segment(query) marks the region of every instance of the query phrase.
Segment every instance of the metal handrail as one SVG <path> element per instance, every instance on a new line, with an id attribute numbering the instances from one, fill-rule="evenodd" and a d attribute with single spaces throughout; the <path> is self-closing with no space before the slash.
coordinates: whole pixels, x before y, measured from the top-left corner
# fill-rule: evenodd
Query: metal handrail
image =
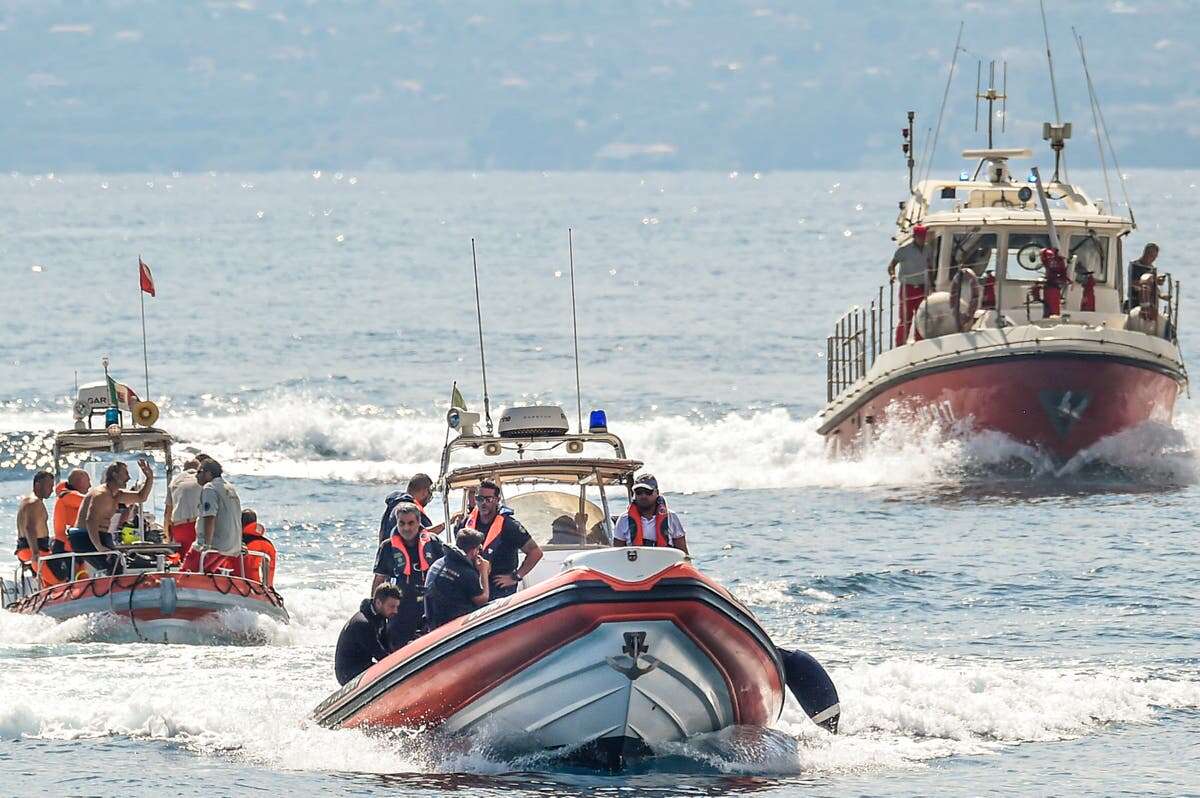
<path id="1" fill-rule="evenodd" d="M 826 357 L 827 363 L 827 402 L 832 402 L 868 373 L 879 357 L 896 347 L 895 335 L 899 321 L 897 312 L 899 282 L 889 286 L 880 286 L 877 297 L 865 308 L 854 306 L 835 321 L 833 333 L 827 337 Z M 1165 338 L 1178 347 L 1178 325 L 1181 283 L 1165 272 L 1165 289 L 1160 296 L 1160 313 L 1166 322 Z M 1026 308 L 1029 323 L 1034 323 L 1032 308 L 1027 297 Z M 884 288 L 889 288 L 885 326 Z"/>
<path id="2" fill-rule="evenodd" d="M 126 552 L 112 550 L 101 552 L 79 552 L 73 551 L 39 556 L 39 564 L 50 561 L 70 560 L 70 569 L 68 577 L 61 583 L 73 583 L 79 580 L 76 560 L 92 557 L 119 557 L 123 564 L 127 564 Z M 20 561 L 14 571 L 14 602 L 45 589 L 41 584 L 40 574 L 35 572 L 31 563 Z M 269 566 L 272 559 L 267 553 L 246 550 L 239 554 L 242 573 L 246 573 L 245 557 L 255 557 L 266 561 L 259 563 L 259 577 L 263 575 L 263 565 Z M 160 559 L 158 567 L 154 570 L 164 573 L 170 572 L 172 568 Z M 203 573 L 204 558 L 210 553 L 218 553 L 205 550 L 200 553 L 199 573 Z M 8 602 L 2 600 L 8 596 L 6 591 L 0 598 L 0 606 L 7 606 Z M 255 581 L 265 585 L 266 581 L 261 578 Z"/>
<path id="3" fill-rule="evenodd" d="M 878 357 L 894 347 L 894 336 L 897 292 L 894 286 L 889 287 L 885 325 L 884 286 L 880 286 L 876 296 L 866 308 L 854 306 L 835 321 L 833 334 L 827 338 L 827 401 L 832 401 L 835 397 L 864 376 L 874 364 Z"/>
<path id="4" fill-rule="evenodd" d="M 270 556 L 264 553 L 250 550 L 244 550 L 237 555 L 242 574 L 241 578 L 248 579 L 246 576 L 245 559 L 248 556 L 257 557 L 265 560 L 268 566 L 271 560 Z M 213 554 L 224 557 L 230 557 L 234 555 L 226 555 L 210 549 L 205 549 L 200 552 L 198 568 L 198 573 L 204 574 L 204 563 L 205 559 L 209 554 Z M 265 563 L 259 563 L 260 568 L 259 575 L 263 574 L 262 567 Z M 261 584 L 267 584 L 264 579 L 254 580 Z"/>

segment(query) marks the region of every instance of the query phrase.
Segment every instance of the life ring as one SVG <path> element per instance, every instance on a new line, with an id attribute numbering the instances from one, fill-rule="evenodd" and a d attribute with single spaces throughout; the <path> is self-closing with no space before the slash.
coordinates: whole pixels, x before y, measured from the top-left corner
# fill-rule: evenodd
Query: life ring
<path id="1" fill-rule="evenodd" d="M 954 316 L 956 327 L 959 332 L 964 331 L 964 321 L 969 324 L 973 321 L 978 310 L 982 295 L 982 288 L 979 279 L 971 268 L 961 267 L 951 280 L 950 289 L 950 302 Z M 961 307 L 962 293 L 965 285 L 969 291 L 968 309 L 964 320 Z"/>

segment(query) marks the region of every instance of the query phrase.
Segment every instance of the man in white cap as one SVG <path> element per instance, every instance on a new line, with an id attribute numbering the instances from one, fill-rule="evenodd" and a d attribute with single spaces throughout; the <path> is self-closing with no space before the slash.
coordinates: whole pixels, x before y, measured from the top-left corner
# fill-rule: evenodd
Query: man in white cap
<path id="1" fill-rule="evenodd" d="M 634 499 L 627 513 L 618 520 L 614 533 L 614 546 L 656 546 L 673 547 L 688 554 L 688 549 L 684 529 L 677 514 L 668 510 L 665 500 L 660 494 L 656 478 L 649 474 L 643 474 L 636 479 L 633 488 Z"/>
<path id="2" fill-rule="evenodd" d="M 899 320 L 896 330 L 895 342 L 897 346 L 907 342 L 910 324 L 927 293 L 934 268 L 934 247 L 927 245 L 928 231 L 924 225 L 918 224 L 912 228 L 913 241 L 897 249 L 887 267 L 890 281 L 895 282 L 898 277 L 900 284 L 898 301 L 899 309 Z"/>

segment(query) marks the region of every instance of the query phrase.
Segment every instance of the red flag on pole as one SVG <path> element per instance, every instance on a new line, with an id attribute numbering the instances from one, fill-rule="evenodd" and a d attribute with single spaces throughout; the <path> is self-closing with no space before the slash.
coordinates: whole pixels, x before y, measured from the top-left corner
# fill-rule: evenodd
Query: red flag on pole
<path id="1" fill-rule="evenodd" d="M 153 297 L 156 295 L 153 277 L 149 266 L 139 257 L 139 269 L 140 287 L 142 292 L 147 293 Z"/>

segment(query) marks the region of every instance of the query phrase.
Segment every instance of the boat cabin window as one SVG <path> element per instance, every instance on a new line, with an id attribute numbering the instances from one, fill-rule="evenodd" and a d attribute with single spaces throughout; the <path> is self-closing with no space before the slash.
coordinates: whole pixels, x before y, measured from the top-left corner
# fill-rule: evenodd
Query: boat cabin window
<path id="1" fill-rule="evenodd" d="M 610 542 L 605 528 L 603 511 L 594 501 L 584 498 L 582 512 L 580 495 L 551 490 L 537 490 L 505 497 L 505 506 L 510 508 L 539 546 L 554 545 L 606 545 Z M 578 521 L 583 521 L 583 532 L 581 533 Z"/>
<path id="2" fill-rule="evenodd" d="M 1043 233 L 1009 232 L 1007 238 L 1006 278 L 1010 280 L 1023 281 L 1037 281 L 1043 278 L 1040 253 L 1044 249 L 1050 247 L 1049 234 Z"/>
<path id="3" fill-rule="evenodd" d="M 953 237 L 950 266 L 952 274 L 962 267 L 970 267 L 979 278 L 988 270 L 995 272 L 997 262 L 998 238 L 996 233 L 969 232 L 965 233 L 956 233 Z"/>
<path id="4" fill-rule="evenodd" d="M 1109 246 L 1109 237 L 1090 232 L 1070 236 L 1069 250 L 1070 256 L 1074 258 L 1073 279 L 1081 284 L 1090 272 L 1097 284 L 1107 283 L 1107 270 Z"/>

